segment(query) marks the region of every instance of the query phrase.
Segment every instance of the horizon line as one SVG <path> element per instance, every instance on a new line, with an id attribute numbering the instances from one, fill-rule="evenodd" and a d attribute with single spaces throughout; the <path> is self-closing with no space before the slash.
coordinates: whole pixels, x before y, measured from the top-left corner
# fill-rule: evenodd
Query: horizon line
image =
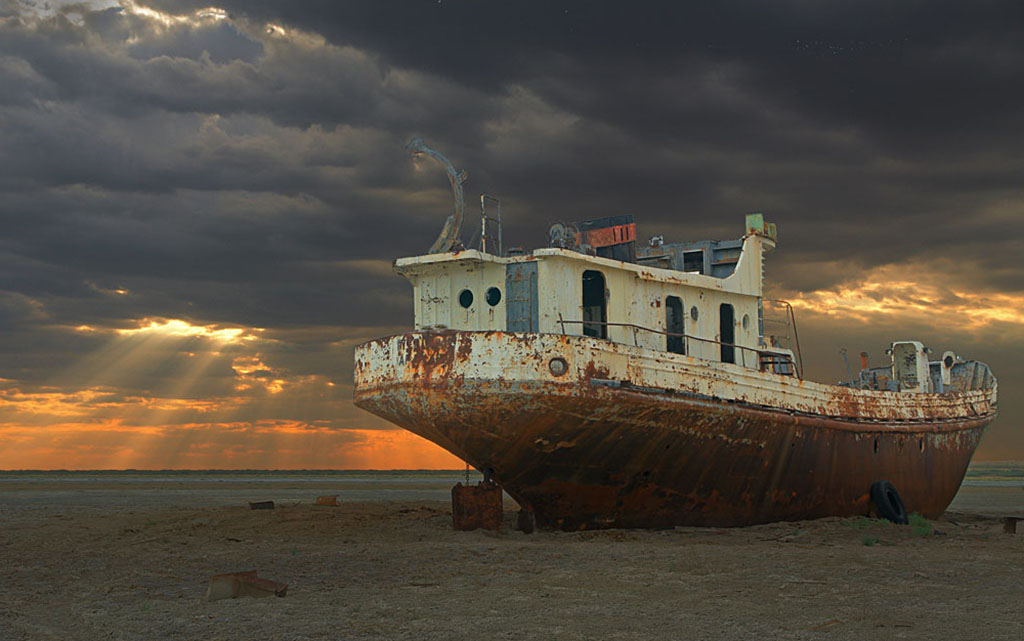
<path id="1" fill-rule="evenodd" d="M 0 474 L 11 473 L 107 473 L 196 472 L 273 472 L 282 473 L 299 472 L 335 473 L 342 472 L 346 473 L 359 472 L 406 472 L 445 473 L 456 472 L 462 474 L 466 472 L 466 468 L 445 468 L 441 469 L 433 468 L 102 468 L 92 469 L 44 468 L 27 469 L 0 469 Z M 476 468 L 470 468 L 473 473 L 480 473 Z"/>
<path id="2" fill-rule="evenodd" d="M 21 469 L 0 469 L 0 474 L 27 473 L 161 473 L 178 472 L 237 473 L 250 472 L 271 473 L 386 473 L 393 472 L 442 473 L 451 473 L 466 474 L 467 468 L 110 468 L 82 469 L 54 468 L 25 468 Z M 1024 459 L 1003 459 L 994 460 L 970 461 L 968 468 L 978 464 L 993 465 L 1024 465 Z M 475 467 L 467 466 L 472 473 L 481 474 Z"/>

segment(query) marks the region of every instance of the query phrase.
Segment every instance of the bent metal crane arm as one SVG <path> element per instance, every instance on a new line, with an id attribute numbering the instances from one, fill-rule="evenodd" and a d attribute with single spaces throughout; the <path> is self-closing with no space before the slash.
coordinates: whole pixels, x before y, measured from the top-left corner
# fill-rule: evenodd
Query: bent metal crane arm
<path id="1" fill-rule="evenodd" d="M 438 238 L 431 247 L 428 253 L 433 254 L 449 252 L 461 245 L 460 237 L 464 216 L 464 197 L 462 185 L 467 179 L 468 175 L 466 171 L 458 171 L 446 156 L 428 146 L 421 138 L 414 138 L 406 146 L 406 150 L 413 156 L 424 154 L 429 156 L 442 165 L 446 170 L 452 187 L 454 203 L 454 212 L 446 221 Z"/>

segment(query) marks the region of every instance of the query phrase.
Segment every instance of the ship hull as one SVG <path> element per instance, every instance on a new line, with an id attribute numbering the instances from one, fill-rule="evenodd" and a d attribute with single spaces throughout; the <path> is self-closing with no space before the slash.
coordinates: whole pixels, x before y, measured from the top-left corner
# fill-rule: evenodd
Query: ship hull
<path id="1" fill-rule="evenodd" d="M 736 526 L 775 521 L 870 514 L 870 485 L 882 479 L 893 482 L 909 510 L 933 517 L 942 513 L 954 496 L 986 426 L 995 416 L 994 395 L 981 392 L 908 400 L 893 393 L 871 393 L 814 384 L 675 355 L 655 354 L 586 337 L 478 332 L 423 332 L 382 339 L 357 348 L 355 404 L 442 446 L 479 469 L 488 470 L 512 497 L 535 515 L 539 526 L 566 529 L 606 527 Z M 567 362 L 566 372 L 556 376 L 549 367 L 552 357 Z"/>

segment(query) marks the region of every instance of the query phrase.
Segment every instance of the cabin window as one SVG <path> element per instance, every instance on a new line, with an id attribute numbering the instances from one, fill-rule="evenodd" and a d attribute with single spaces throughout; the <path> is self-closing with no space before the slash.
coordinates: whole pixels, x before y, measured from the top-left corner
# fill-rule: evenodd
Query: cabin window
<path id="1" fill-rule="evenodd" d="M 601 338 L 608 338 L 607 325 L 607 311 L 605 278 L 601 272 L 593 270 L 587 270 L 583 272 L 582 281 L 583 335 Z"/>
<path id="2" fill-rule="evenodd" d="M 498 288 L 494 287 L 490 287 L 487 291 L 485 297 L 487 302 L 491 307 L 496 306 L 500 302 L 501 298 L 501 292 Z"/>
<path id="3" fill-rule="evenodd" d="M 734 310 L 732 305 L 724 303 L 720 305 L 720 324 L 721 362 L 735 363 L 735 331 Z"/>
<path id="4" fill-rule="evenodd" d="M 474 297 L 472 291 L 465 289 L 460 292 L 458 300 L 460 304 L 463 308 L 468 308 L 472 305 Z"/>
<path id="5" fill-rule="evenodd" d="M 696 251 L 691 251 L 683 252 L 683 271 L 688 272 L 703 273 L 704 265 L 704 255 L 703 250 L 698 250 Z"/>
<path id="6" fill-rule="evenodd" d="M 665 303 L 666 315 L 666 351 L 671 353 L 686 354 L 685 346 L 684 327 L 684 309 L 683 304 L 680 298 L 675 296 L 668 296 Z"/>

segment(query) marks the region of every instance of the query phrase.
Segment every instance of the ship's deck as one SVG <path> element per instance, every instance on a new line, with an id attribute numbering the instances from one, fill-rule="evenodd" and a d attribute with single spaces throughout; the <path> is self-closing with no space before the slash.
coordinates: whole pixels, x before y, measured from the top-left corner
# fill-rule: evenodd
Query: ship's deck
<path id="1" fill-rule="evenodd" d="M 433 332 L 414 332 L 371 341 L 356 348 L 355 387 L 363 390 L 404 381 L 424 385 L 444 385 L 453 380 L 504 381 L 526 383 L 546 382 L 554 385 L 617 386 L 640 392 L 685 394 L 767 409 L 857 423 L 894 426 L 931 425 L 967 419 L 994 418 L 996 411 L 996 388 L 933 394 L 867 390 L 820 383 L 686 355 L 662 352 L 586 336 L 488 331 L 480 332 L 450 330 Z M 556 360 L 564 362 L 564 372 L 556 374 L 551 364 Z"/>

